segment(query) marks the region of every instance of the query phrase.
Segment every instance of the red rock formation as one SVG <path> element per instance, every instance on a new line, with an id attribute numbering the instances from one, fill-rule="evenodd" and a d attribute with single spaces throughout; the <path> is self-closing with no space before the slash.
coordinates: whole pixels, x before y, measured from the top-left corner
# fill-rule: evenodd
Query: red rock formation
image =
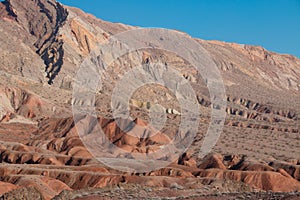
<path id="1" fill-rule="evenodd" d="M 187 197 L 209 191 L 213 194 L 220 192 L 241 192 L 259 190 L 278 192 L 300 191 L 300 175 L 298 134 L 300 130 L 299 121 L 300 60 L 293 56 L 276 54 L 261 47 L 195 39 L 208 52 L 219 69 L 225 85 L 227 98 L 227 118 L 223 134 L 226 144 L 218 143 L 214 150 L 219 153 L 212 153 L 201 160 L 196 157 L 211 119 L 211 109 L 212 104 L 206 82 L 187 60 L 171 53 L 156 49 L 149 44 L 150 49 L 144 49 L 116 59 L 114 55 L 99 53 L 94 61 L 106 56 L 115 59 L 114 63 L 103 71 L 105 78 L 101 90 L 95 92 L 95 100 L 87 97 L 78 100 L 72 93 L 76 74 L 85 57 L 97 47 L 97 43 L 104 43 L 115 34 L 136 29 L 136 27 L 102 21 L 75 8 L 66 7 L 53 0 L 6 0 L 0 4 L 0 160 L 0 194 L 11 192 L 1 197 L 9 199 L 10 195 L 19 199 L 31 199 L 52 198 L 60 193 L 72 194 L 64 190 L 76 190 L 82 195 L 91 188 L 117 188 L 136 187 L 141 191 L 149 186 L 161 197 L 184 193 Z M 159 132 L 148 126 L 149 112 L 138 107 L 133 108 L 131 114 L 134 121 L 113 119 L 111 109 L 111 93 L 116 84 L 126 72 L 145 63 L 149 68 L 147 72 L 151 77 L 157 73 L 150 65 L 156 62 L 163 63 L 167 66 L 171 66 L 193 87 L 201 113 L 200 124 L 193 143 L 185 153 L 178 157 L 174 155 L 176 162 L 161 169 L 145 173 L 131 174 L 117 171 L 98 162 L 84 144 L 85 138 L 106 148 L 110 142 L 128 153 L 148 153 L 155 152 L 171 142 L 185 116 L 167 114 L 167 121 Z M 132 98 L 145 102 L 158 103 L 167 108 L 175 108 L 179 106 L 174 94 L 163 86 L 151 86 L 134 93 Z M 98 116 L 94 118 L 85 114 L 80 117 L 76 116 L 76 127 L 72 114 L 71 106 L 94 107 Z M 121 51 L 125 50 L 123 44 L 116 43 L 114 47 Z M 105 137 L 99 137 L 99 128 L 103 130 Z M 295 157 L 287 162 L 279 161 Z M 161 160 L 169 159 L 162 156 Z"/>
<path id="2" fill-rule="evenodd" d="M 223 179 L 228 179 L 239 182 L 243 182 L 251 186 L 267 191 L 282 192 L 286 192 L 299 191 L 300 189 L 300 182 L 292 178 L 277 172 L 269 172 L 262 171 L 264 172 L 248 171 L 234 171 L 226 170 L 212 169 L 208 169 L 210 170 L 205 170 L 199 173 L 199 176 L 208 178 L 208 177 L 212 178 Z"/>
<path id="3" fill-rule="evenodd" d="M 15 189 L 19 187 L 13 184 L 4 182 L 0 182 L 0 195 L 1 195 L 10 191 L 14 190 Z"/>

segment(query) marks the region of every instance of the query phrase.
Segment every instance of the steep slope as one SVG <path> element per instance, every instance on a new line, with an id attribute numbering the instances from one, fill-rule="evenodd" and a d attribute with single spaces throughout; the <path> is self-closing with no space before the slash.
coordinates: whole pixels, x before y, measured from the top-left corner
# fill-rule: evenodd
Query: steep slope
<path id="1" fill-rule="evenodd" d="M 91 60 L 105 57 L 116 58 L 114 52 L 106 54 L 99 50 L 99 44 L 104 44 L 116 34 L 137 30 L 139 28 L 121 24 L 106 22 L 75 8 L 65 6 L 53 0 L 6 0 L 0 4 L 0 165 L 0 181 L 1 193 L 9 192 L 0 198 L 18 197 L 22 191 L 30 198 L 43 198 L 50 199 L 57 195 L 56 199 L 66 199 L 70 196 L 77 198 L 94 197 L 107 192 L 105 187 L 122 188 L 124 196 L 136 190 L 146 190 L 143 194 L 153 197 L 173 197 L 180 194 L 184 197 L 201 194 L 206 195 L 222 192 L 245 192 L 262 191 L 285 192 L 284 196 L 293 191 L 300 191 L 300 141 L 300 60 L 296 57 L 269 52 L 262 47 L 189 38 L 202 46 L 208 53 L 220 71 L 226 90 L 226 119 L 222 134 L 213 150 L 216 154 L 210 154 L 202 159 L 197 157 L 211 119 L 211 112 L 213 105 L 205 79 L 187 60 L 172 52 L 153 47 L 151 43 L 143 42 L 149 48 L 141 49 L 115 59 L 111 65 L 104 69 L 102 89 L 95 92 L 95 99 L 83 94 L 83 98 L 72 96 L 76 75 L 83 61 L 91 54 Z M 190 84 L 195 92 L 201 118 L 192 143 L 187 152 L 178 156 L 174 150 L 171 156 L 160 156 L 154 163 L 173 161 L 168 166 L 145 173 L 131 172 L 121 172 L 100 163 L 95 157 L 107 156 L 110 152 L 88 151 L 99 146 L 107 150 L 110 142 L 120 148 L 111 163 L 145 166 L 144 162 L 134 162 L 134 155 L 141 153 L 148 154 L 159 150 L 180 137 L 179 126 L 183 119 L 180 103 L 175 94 L 169 89 L 157 84 L 150 84 L 137 89 L 129 99 L 130 114 L 135 125 L 125 119 L 112 118 L 111 99 L 113 91 L 127 72 L 138 66 L 143 66 L 147 75 L 153 79 L 157 78 L 162 63 L 164 67 L 171 67 L 178 72 L 181 79 L 173 77 L 167 77 L 170 82 L 183 79 Z M 157 133 L 155 127 L 147 126 L 152 122 L 150 118 L 153 111 L 166 115 L 166 123 Z M 87 116 L 83 113 L 73 120 L 72 106 L 87 108 L 95 106 L 95 117 Z M 116 42 L 114 48 L 119 51 L 126 51 L 126 45 Z M 107 138 L 106 140 L 96 135 L 100 126 Z M 94 142 L 89 146 L 85 144 L 85 140 Z M 83 136 L 83 132 L 89 133 Z"/>

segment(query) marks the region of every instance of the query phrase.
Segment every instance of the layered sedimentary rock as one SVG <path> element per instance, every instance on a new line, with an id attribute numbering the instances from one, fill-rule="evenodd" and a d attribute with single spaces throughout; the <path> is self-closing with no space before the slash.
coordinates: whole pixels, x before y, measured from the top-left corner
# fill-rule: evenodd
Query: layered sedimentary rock
<path id="1" fill-rule="evenodd" d="M 262 47 L 188 38 L 203 47 L 219 70 L 226 90 L 226 119 L 222 134 L 212 152 L 203 158 L 197 157 L 211 119 L 211 110 L 215 105 L 207 87 L 207 82 L 189 61 L 171 52 L 155 48 L 140 49 L 119 57 L 113 52 L 109 53 L 98 50 L 99 46 L 105 44 L 116 35 L 128 31 L 134 31 L 139 28 L 117 23 L 106 22 L 75 8 L 65 6 L 53 0 L 6 0 L 0 4 L 0 176 L 0 190 L 1 198 L 6 199 L 16 198 L 41 199 L 95 198 L 104 194 L 118 198 L 109 191 L 117 191 L 123 197 L 135 191 L 141 191 L 142 196 L 134 198 L 190 196 L 209 195 L 232 192 L 251 197 L 278 194 L 264 193 L 247 193 L 257 191 L 286 192 L 278 195 L 297 199 L 300 195 L 288 192 L 300 191 L 299 123 L 300 117 L 300 60 L 294 56 L 278 54 L 267 50 Z M 192 140 L 186 151 L 178 155 L 174 152 L 169 156 L 158 156 L 156 162 L 171 162 L 167 166 L 144 173 L 136 172 L 122 172 L 104 165 L 96 157 L 107 156 L 110 151 L 91 151 L 96 145 L 86 145 L 85 141 L 94 141 L 105 150 L 114 145 L 120 150 L 115 152 L 113 162 L 127 162 L 128 166 L 135 164 L 133 153 L 147 155 L 162 149 L 172 142 L 185 138 L 188 134 L 178 131 L 184 117 L 184 109 L 177 97 L 189 97 L 179 88 L 187 82 L 195 92 L 193 104 L 199 107 L 199 125 Z M 132 120 L 115 118 L 112 109 L 112 94 L 127 72 L 141 67 L 150 80 L 162 79 L 168 85 L 174 85 L 174 91 L 159 84 L 148 84 L 139 88 L 127 99 L 121 95 L 120 99 L 127 102 Z M 73 94 L 79 69 L 86 66 L 81 64 L 90 56 L 92 60 L 113 59 L 112 65 L 101 68 L 103 84 L 101 88 L 96 88 L 93 96 Z M 160 130 L 151 126 L 151 114 L 164 115 L 165 122 Z M 178 72 L 163 78 L 160 69 L 170 68 Z M 127 47 L 118 41 L 112 46 L 118 51 L 125 51 Z M 74 114 L 74 108 L 78 111 L 95 108 L 92 116 L 84 112 Z M 129 87 L 124 87 L 123 94 L 130 94 Z M 102 139 L 98 137 L 99 127 L 103 132 Z M 133 79 L 140 78 L 136 72 Z M 145 42 L 147 47 L 152 47 L 150 43 Z"/>

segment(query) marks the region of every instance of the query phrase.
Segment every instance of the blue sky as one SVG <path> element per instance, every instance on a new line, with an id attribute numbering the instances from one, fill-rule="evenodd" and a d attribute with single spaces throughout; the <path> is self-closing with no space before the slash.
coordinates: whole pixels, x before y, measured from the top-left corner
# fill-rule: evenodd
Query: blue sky
<path id="1" fill-rule="evenodd" d="M 87 12 L 92 14 L 101 19 L 113 22 L 120 22 L 126 24 L 144 27 L 158 27 L 181 30 L 195 37 L 208 40 L 218 40 L 245 44 L 260 45 L 271 51 L 291 54 L 300 58 L 300 0 L 104 0 L 59 0 L 62 4 L 78 7 Z"/>

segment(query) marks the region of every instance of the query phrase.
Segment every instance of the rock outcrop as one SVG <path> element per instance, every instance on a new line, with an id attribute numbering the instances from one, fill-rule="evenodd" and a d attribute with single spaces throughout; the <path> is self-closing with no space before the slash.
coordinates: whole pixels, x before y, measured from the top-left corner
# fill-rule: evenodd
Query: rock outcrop
<path id="1" fill-rule="evenodd" d="M 189 38 L 202 46 L 209 54 L 220 71 L 226 90 L 226 119 L 222 134 L 212 152 L 203 158 L 197 157 L 212 116 L 211 108 L 219 105 L 214 105 L 207 86 L 207 80 L 185 59 L 174 53 L 160 49 L 155 49 L 151 43 L 145 43 L 149 48 L 134 51 L 120 57 L 97 48 L 108 41 L 113 35 L 138 28 L 122 24 L 106 22 L 75 8 L 65 6 L 53 0 L 6 0 L 0 3 L 0 194 L 2 199 L 92 199 L 98 196 L 132 198 L 131 193 L 138 191 L 140 195 L 133 198 L 189 197 L 204 198 L 222 193 L 229 198 L 246 194 L 246 198 L 272 196 L 295 199 L 299 197 L 300 187 L 300 159 L 299 155 L 300 111 L 300 60 L 294 56 L 277 54 L 261 47 Z M 126 86 L 118 93 L 121 101 L 126 101 L 132 120 L 114 117 L 112 94 L 126 73 L 141 65 L 143 69 L 141 74 L 135 73 L 132 79 L 136 79 L 144 73 L 152 80 L 163 79 L 173 90 L 158 84 L 150 84 L 140 87 L 132 94 Z M 83 92 L 73 93 L 76 85 L 75 78 L 82 63 L 89 55 L 94 62 L 102 58 L 111 58 L 115 61 L 109 66 L 101 66 L 102 87 L 95 89 L 93 98 Z M 137 155 L 148 155 L 163 149 L 170 151 L 171 155 L 157 155 L 154 164 L 161 162 L 172 161 L 168 166 L 143 173 L 137 172 L 122 172 L 107 166 L 95 159 L 113 155 L 115 163 L 131 166 L 141 164 L 136 161 Z M 180 127 L 185 119 L 184 111 L 198 112 L 182 104 L 179 99 L 190 99 L 189 95 L 178 89 L 187 82 L 196 93 L 190 105 L 196 105 L 199 110 L 199 126 L 191 132 L 180 133 Z M 151 114 L 165 115 L 163 126 L 159 131 L 151 125 Z M 166 149 L 167 145 L 182 139 L 185 150 L 179 153 L 173 149 Z M 163 78 L 160 69 L 171 69 L 177 72 Z M 114 48 L 121 51 L 127 50 L 125 45 L 116 40 Z M 192 145 L 185 144 L 183 138 L 188 137 L 194 133 Z M 86 114 L 85 109 L 93 109 L 93 115 Z M 130 94 L 130 99 L 123 98 L 124 94 Z M 90 54 L 97 49 L 97 55 Z M 115 146 L 120 151 L 113 151 Z"/>

